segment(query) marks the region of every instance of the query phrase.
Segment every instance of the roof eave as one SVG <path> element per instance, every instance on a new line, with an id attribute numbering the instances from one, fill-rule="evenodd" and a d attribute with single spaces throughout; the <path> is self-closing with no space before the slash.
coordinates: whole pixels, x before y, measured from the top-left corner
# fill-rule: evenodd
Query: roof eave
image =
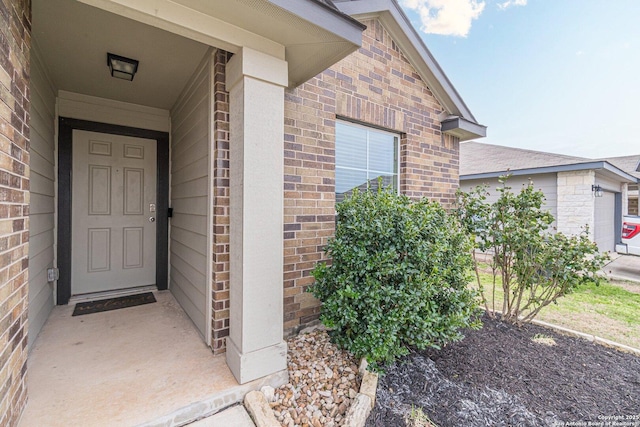
<path id="1" fill-rule="evenodd" d="M 425 44 L 396 0 L 351 0 L 353 1 L 335 2 L 336 6 L 345 13 L 359 19 L 378 18 L 389 32 L 394 40 L 400 47 L 407 58 L 416 69 L 433 93 L 449 114 L 462 117 L 470 122 L 477 123 L 476 119 Z"/>
<path id="2" fill-rule="evenodd" d="M 299 0 L 269 0 L 273 3 L 288 10 L 297 14 L 302 17 L 311 19 L 311 22 L 318 22 L 318 11 L 313 9 L 309 4 L 304 5 L 304 2 Z M 331 4 L 328 4 L 320 0 L 305 0 L 310 3 L 318 6 L 324 9 L 341 20 L 345 20 L 349 22 L 351 26 L 358 28 L 360 33 L 367 28 L 366 26 L 356 19 L 349 15 L 339 10 L 331 0 L 327 1 Z"/>
<path id="3" fill-rule="evenodd" d="M 320 25 L 327 30 L 339 35 L 346 40 L 356 43 L 361 42 L 361 33 L 366 27 L 360 21 L 336 8 L 334 8 L 318 0 L 268 0 L 273 4 L 310 22 Z"/>
<path id="4" fill-rule="evenodd" d="M 592 169 L 597 170 L 605 170 L 629 182 L 636 183 L 640 181 L 637 178 L 629 174 L 605 161 L 596 161 L 594 162 L 578 163 L 565 165 L 561 165 L 513 170 L 494 171 L 485 173 L 465 174 L 460 174 L 460 180 L 470 180 L 479 179 L 496 178 L 508 174 L 516 176 L 575 171 Z"/>
<path id="5" fill-rule="evenodd" d="M 486 126 L 467 120 L 461 117 L 451 117 L 441 121 L 441 128 L 442 132 L 459 138 L 460 141 L 465 141 L 479 138 L 486 137 Z"/>
<path id="6" fill-rule="evenodd" d="M 317 26 L 341 40 L 332 41 L 333 46 L 329 50 L 327 42 L 311 46 L 297 46 L 293 43 L 287 46 L 287 60 L 289 64 L 289 86 L 294 87 L 299 85 L 323 71 L 360 48 L 362 44 L 362 33 L 366 26 L 354 18 L 327 4 L 318 0 L 268 0 L 272 4 Z M 302 61 L 292 57 L 295 48 L 297 53 L 301 48 L 304 53 Z M 314 49 L 318 52 L 313 54 L 313 59 L 311 62 L 308 57 Z M 324 55 L 320 59 L 317 55 Z"/>

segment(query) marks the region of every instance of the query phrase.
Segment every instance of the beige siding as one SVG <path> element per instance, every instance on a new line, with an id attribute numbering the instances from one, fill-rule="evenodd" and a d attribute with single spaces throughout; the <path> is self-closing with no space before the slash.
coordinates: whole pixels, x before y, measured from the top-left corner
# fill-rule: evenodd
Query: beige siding
<path id="1" fill-rule="evenodd" d="M 555 172 L 548 174 L 544 174 L 521 176 L 513 176 L 507 181 L 507 185 L 511 187 L 514 192 L 519 192 L 523 185 L 527 185 L 530 179 L 532 180 L 535 188 L 543 191 L 545 195 L 545 205 L 556 219 L 557 214 L 557 180 Z M 496 177 L 491 179 L 461 180 L 460 185 L 462 190 L 467 191 L 479 185 L 488 184 L 489 188 L 488 190 L 490 194 L 487 199 L 488 202 L 495 202 L 498 197 L 498 193 L 495 189 L 500 185 Z"/>
<path id="2" fill-rule="evenodd" d="M 209 227 L 210 157 L 212 87 L 211 86 L 211 57 L 207 56 L 171 111 L 171 205 L 174 211 L 171 220 L 170 254 L 170 290 L 200 331 L 201 335 L 206 336 L 207 300 L 206 296 L 207 264 L 210 233 L 206 233 Z"/>
<path id="3" fill-rule="evenodd" d="M 169 114 L 168 110 L 134 104 L 82 94 L 60 90 L 57 98 L 58 116 L 64 117 L 131 127 L 165 132 L 169 132 Z"/>
<path id="4" fill-rule="evenodd" d="M 36 55 L 32 55 L 30 88 L 31 92 L 30 120 L 30 165 L 31 169 L 30 180 L 29 273 L 29 317 L 28 346 L 31 347 L 54 305 L 53 285 L 47 281 L 47 269 L 54 267 L 54 229 L 55 195 L 54 185 L 55 173 L 54 147 L 55 93 Z"/>
<path id="5" fill-rule="evenodd" d="M 595 179 L 595 184 L 601 186 L 606 192 L 610 192 L 617 193 L 622 191 L 622 187 L 623 183 L 618 179 L 612 178 L 601 174 L 596 172 Z"/>

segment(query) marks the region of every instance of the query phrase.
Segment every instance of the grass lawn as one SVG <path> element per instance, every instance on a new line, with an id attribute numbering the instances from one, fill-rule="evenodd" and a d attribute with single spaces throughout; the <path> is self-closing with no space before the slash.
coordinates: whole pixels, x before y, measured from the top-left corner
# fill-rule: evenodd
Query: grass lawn
<path id="1" fill-rule="evenodd" d="M 640 283 L 617 281 L 611 281 L 596 285 L 592 283 L 581 287 L 571 294 L 558 299 L 556 304 L 552 304 L 546 307 L 538 314 L 537 319 L 625 344 L 640 349 Z M 492 276 L 487 273 L 480 273 L 489 308 L 492 308 L 491 291 Z M 499 277 L 496 292 L 496 309 L 501 311 L 503 293 Z M 475 280 L 472 285 L 477 286 Z"/>

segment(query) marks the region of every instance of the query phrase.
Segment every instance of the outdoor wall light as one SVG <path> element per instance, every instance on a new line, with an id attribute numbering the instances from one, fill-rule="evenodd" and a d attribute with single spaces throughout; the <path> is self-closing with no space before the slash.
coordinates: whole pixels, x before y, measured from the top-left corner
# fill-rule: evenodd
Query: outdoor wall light
<path id="1" fill-rule="evenodd" d="M 107 53 L 107 61 L 110 71 L 112 77 L 130 81 L 132 81 L 137 71 L 139 61 L 110 53 Z"/>
<path id="2" fill-rule="evenodd" d="M 600 185 L 592 185 L 592 190 L 595 194 L 595 197 L 602 197 L 603 195 L 603 191 Z"/>

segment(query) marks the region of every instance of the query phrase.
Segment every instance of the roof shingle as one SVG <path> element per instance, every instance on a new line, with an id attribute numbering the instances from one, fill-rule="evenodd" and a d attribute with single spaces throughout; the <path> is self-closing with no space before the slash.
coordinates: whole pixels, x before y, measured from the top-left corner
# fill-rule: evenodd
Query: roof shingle
<path id="1" fill-rule="evenodd" d="M 529 169 L 534 168 L 583 163 L 590 162 L 592 159 L 517 148 L 495 145 L 471 141 L 469 142 L 464 142 L 460 144 L 460 175 L 469 175 L 510 170 Z"/>
<path id="2" fill-rule="evenodd" d="M 629 156 L 624 156 L 618 157 L 604 158 L 600 159 L 608 162 L 635 177 L 640 178 L 640 173 L 636 170 L 640 162 L 640 155 L 633 155 Z"/>

